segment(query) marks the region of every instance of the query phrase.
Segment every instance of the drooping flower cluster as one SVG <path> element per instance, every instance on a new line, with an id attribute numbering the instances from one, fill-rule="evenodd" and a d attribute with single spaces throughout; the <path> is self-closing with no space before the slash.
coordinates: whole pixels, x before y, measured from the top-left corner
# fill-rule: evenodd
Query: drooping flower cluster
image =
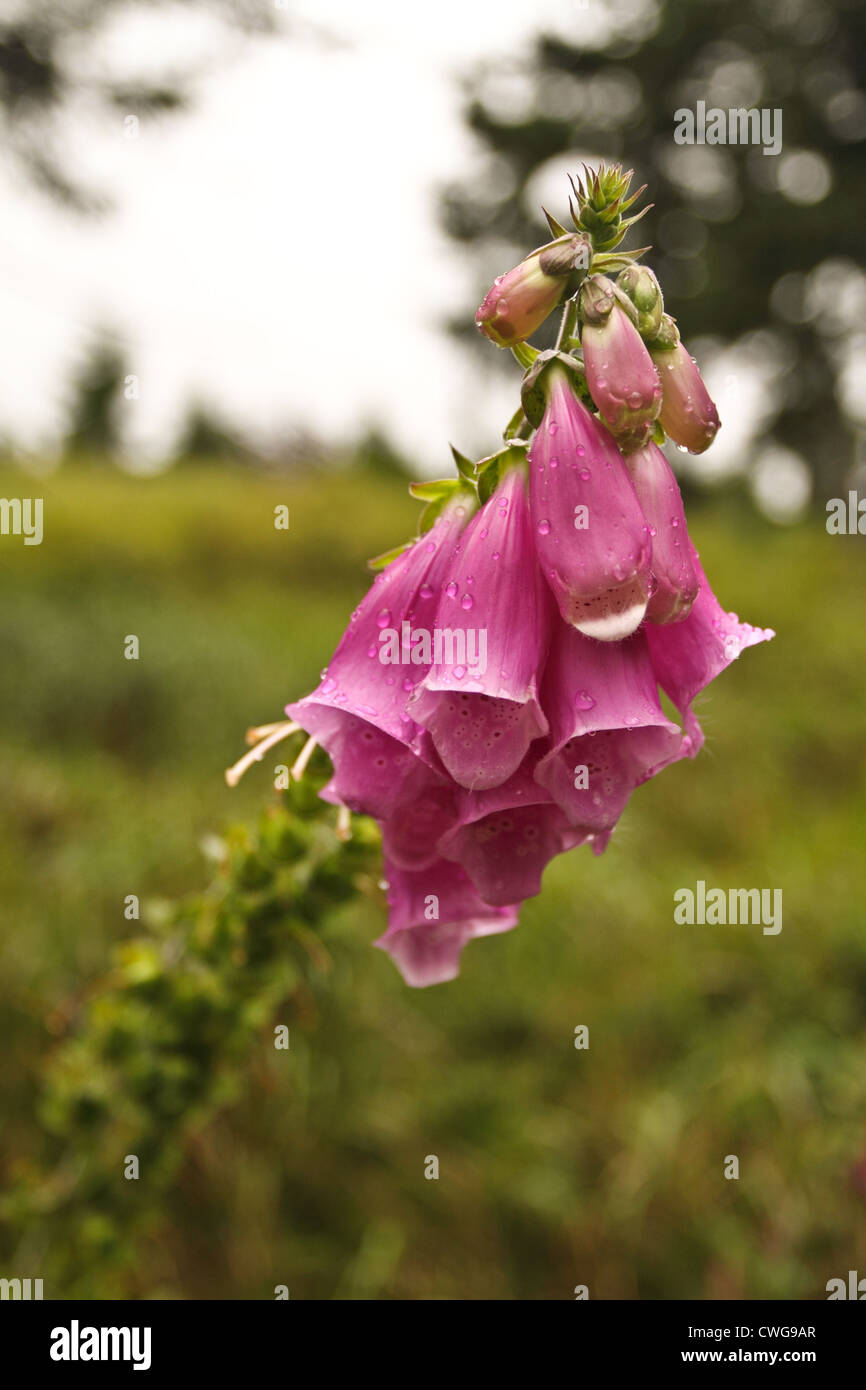
<path id="1" fill-rule="evenodd" d="M 585 844 L 602 853 L 634 789 L 673 762 L 699 752 L 703 734 L 692 707 L 695 696 L 745 648 L 773 635 L 724 612 L 710 588 L 688 534 L 678 483 L 660 446 L 666 436 L 695 453 L 705 450 L 718 429 L 718 418 L 694 362 L 682 346 L 653 274 L 616 248 L 626 229 L 628 175 L 604 168 L 576 188 L 575 236 L 549 218 L 556 240 L 500 279 L 479 310 L 479 328 L 526 366 L 522 405 L 499 452 L 475 465 L 457 454 L 458 477 L 413 489 L 427 504 L 420 537 L 382 568 L 351 621 L 315 692 L 287 707 L 287 714 L 325 748 L 334 768 L 324 799 L 377 820 L 381 828 L 390 922 L 380 941 L 411 985 L 425 985 L 455 977 L 466 941 L 514 927 L 522 901 L 539 892 L 543 870 L 555 855 Z M 524 341 L 560 302 L 565 312 L 556 351 L 539 354 Z M 664 714 L 659 686 L 679 713 L 679 724 Z"/>

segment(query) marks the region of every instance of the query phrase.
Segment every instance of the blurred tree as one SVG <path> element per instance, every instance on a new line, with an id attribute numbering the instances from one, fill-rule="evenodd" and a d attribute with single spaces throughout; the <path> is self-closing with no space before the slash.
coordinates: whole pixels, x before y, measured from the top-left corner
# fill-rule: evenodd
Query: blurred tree
<path id="1" fill-rule="evenodd" d="M 176 463 L 210 464 L 216 461 L 225 462 L 248 462 L 258 461 L 255 452 L 246 445 L 234 430 L 224 423 L 205 402 L 195 401 L 190 405 L 176 448 Z"/>
<path id="2" fill-rule="evenodd" d="M 118 410 L 127 370 L 125 354 L 114 339 L 106 336 L 99 339 L 84 361 L 72 384 L 73 395 L 69 413 L 69 424 L 64 446 L 67 457 L 106 457 L 116 453 L 120 444 Z"/>
<path id="3" fill-rule="evenodd" d="M 864 53 L 866 11 L 859 0 L 589 0 L 573 12 L 569 35 L 542 33 L 529 53 L 510 66 L 487 64 L 469 77 L 465 118 L 485 152 L 481 176 L 444 190 L 443 219 L 450 236 L 480 252 L 479 292 L 515 258 L 549 237 L 539 209 L 544 201 L 563 219 L 567 173 L 581 161 L 622 160 L 649 189 L 657 207 L 642 224 L 637 242 L 654 244 L 650 262 L 661 278 L 669 311 L 682 320 L 688 343 L 703 333 L 740 347 L 766 378 L 757 403 L 766 409 L 761 438 L 797 452 L 809 462 L 820 504 L 847 485 L 866 418 L 866 361 L 861 336 L 866 297 L 861 211 L 866 204 Z M 700 102 L 720 108 L 781 108 L 784 146 L 775 157 L 754 146 L 675 144 L 675 111 Z M 470 323 L 456 329 L 470 337 Z"/>
<path id="4" fill-rule="evenodd" d="M 59 140 L 61 129 L 75 103 L 140 115 L 176 111 L 187 105 L 195 72 L 168 64 L 157 77 L 132 81 L 97 72 L 85 59 L 87 49 L 107 32 L 111 23 L 130 15 L 131 8 L 125 0 L 67 0 L 60 6 L 53 0 L 6 0 L 0 20 L 0 131 L 5 149 L 38 187 L 78 211 L 96 210 L 103 204 L 101 198 L 68 173 Z M 277 21 L 274 0 L 191 0 L 194 5 L 228 24 L 253 32 L 269 32 Z M 175 10 L 171 0 L 140 0 L 139 9 Z"/>

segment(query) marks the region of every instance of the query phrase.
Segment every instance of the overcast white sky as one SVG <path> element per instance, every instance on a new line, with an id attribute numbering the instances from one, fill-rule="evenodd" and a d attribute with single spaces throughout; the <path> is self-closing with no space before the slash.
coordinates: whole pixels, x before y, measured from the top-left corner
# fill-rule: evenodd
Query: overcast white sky
<path id="1" fill-rule="evenodd" d="M 0 341 L 3 427 L 25 448 L 49 447 L 62 428 L 65 385 L 98 324 L 113 326 L 129 343 L 141 397 L 127 406 L 129 441 L 145 456 L 167 448 L 192 395 L 203 396 L 240 424 L 266 435 L 305 416 L 317 435 L 348 438 L 363 424 L 378 421 L 426 467 L 442 467 L 449 438 L 468 448 L 492 446 L 513 405 L 501 389 L 471 373 L 437 328 L 448 309 L 475 314 L 473 277 L 436 227 L 436 188 L 472 164 L 474 147 L 462 127 L 456 75 L 480 56 L 513 55 L 544 20 L 561 29 L 589 22 L 581 4 L 568 0 L 443 0 L 424 8 L 395 0 L 292 0 L 285 39 L 229 39 L 195 12 L 131 14 L 100 49 L 81 52 L 82 65 L 128 71 L 211 50 L 221 58 L 201 88 L 193 114 L 141 124 L 137 140 L 128 138 L 121 114 L 96 121 L 83 110 L 63 132 L 75 168 L 116 203 L 108 217 L 90 221 L 64 216 L 3 171 L 0 275 L 4 328 Z M 340 316 L 359 343 L 354 353 L 330 351 Z"/>
<path id="2" fill-rule="evenodd" d="M 252 39 L 224 29 L 203 5 L 146 10 L 131 3 L 100 41 L 80 44 L 76 59 L 84 74 L 140 75 L 194 62 L 203 73 L 192 114 L 140 122 L 137 138 L 129 138 L 125 114 L 75 110 L 61 133 L 70 168 L 114 203 L 108 216 L 86 219 L 60 212 L 0 162 L 0 302 L 0 430 L 22 449 L 46 457 L 62 436 L 70 377 L 103 327 L 114 330 L 127 346 L 140 397 L 124 404 L 124 428 L 133 465 L 146 468 L 170 451 L 191 400 L 198 398 L 262 443 L 304 424 L 316 436 L 339 444 L 374 424 L 383 428 L 422 473 L 450 470 L 449 440 L 473 455 L 494 448 L 515 404 L 518 381 L 483 373 L 441 332 L 443 318 L 459 312 L 474 319 L 476 283 L 468 265 L 437 227 L 437 194 L 443 183 L 477 168 L 479 152 L 461 123 L 459 78 L 484 58 L 494 65 L 500 89 L 516 92 L 507 71 L 541 27 L 599 43 L 651 0 L 439 0 L 425 7 L 401 0 L 277 0 L 282 36 Z M 760 343 L 749 365 L 695 342 L 726 425 L 701 466 L 702 477 L 741 468 L 771 385 L 771 356 Z M 565 161 L 559 159 L 536 177 L 533 198 L 566 215 Z M 777 492 L 782 459 L 775 457 L 767 488 Z M 792 492 L 790 458 L 783 490 Z"/>

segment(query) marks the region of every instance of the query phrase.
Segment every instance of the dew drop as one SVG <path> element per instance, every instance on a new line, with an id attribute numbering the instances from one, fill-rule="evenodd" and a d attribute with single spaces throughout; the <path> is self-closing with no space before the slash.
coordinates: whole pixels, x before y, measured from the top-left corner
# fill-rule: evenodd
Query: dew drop
<path id="1" fill-rule="evenodd" d="M 390 610 L 386 608 L 380 611 L 376 619 L 377 626 L 381 629 L 383 629 L 389 626 L 391 619 L 391 615 Z"/>
<path id="2" fill-rule="evenodd" d="M 596 702 L 585 690 L 581 690 L 578 695 L 575 702 L 578 708 L 582 710 L 587 711 L 591 709 L 595 706 Z"/>
<path id="3" fill-rule="evenodd" d="M 539 522 L 537 528 L 538 534 L 545 536 L 549 534 L 551 529 L 549 521 L 545 519 Z"/>
<path id="4" fill-rule="evenodd" d="M 445 588 L 445 592 L 447 596 L 452 598 L 456 596 L 458 587 L 455 581 L 450 581 Z"/>
<path id="5" fill-rule="evenodd" d="M 473 607 L 473 597 L 469 594 L 465 594 L 461 601 L 461 606 L 463 610 L 468 611 Z"/>

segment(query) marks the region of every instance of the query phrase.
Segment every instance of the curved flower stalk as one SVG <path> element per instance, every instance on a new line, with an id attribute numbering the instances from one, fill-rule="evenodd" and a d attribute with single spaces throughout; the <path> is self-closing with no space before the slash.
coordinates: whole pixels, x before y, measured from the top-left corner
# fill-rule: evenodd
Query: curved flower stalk
<path id="1" fill-rule="evenodd" d="M 704 737 L 692 707 L 695 696 L 746 648 L 773 636 L 720 608 L 690 540 L 680 491 L 661 446 L 666 440 L 701 453 L 719 428 L 716 410 L 665 306 L 659 281 L 620 242 L 641 213 L 625 216 L 640 194 L 629 194 L 630 176 L 617 167 L 588 171 L 573 187 L 573 233 L 547 215 L 554 239 L 497 280 L 477 314 L 480 331 L 500 346 L 511 346 L 525 373 L 520 406 L 504 432 L 504 447 L 475 463 L 453 450 L 458 476 L 411 488 L 427 505 L 416 540 L 374 563 L 384 567 L 354 615 L 316 691 L 286 707 L 291 722 L 251 731 L 260 741 L 226 774 L 231 782 L 281 738 L 301 727 L 312 736 L 291 770 L 297 781 L 317 741 L 326 749 L 334 770 L 320 796 L 337 806 L 336 834 L 350 837 L 352 813 L 377 820 L 386 857 L 388 928 L 378 941 L 413 987 L 453 979 L 467 941 L 512 929 L 523 901 L 538 893 L 549 861 L 583 844 L 603 853 L 635 789 L 672 763 L 698 754 Z M 525 341 L 560 304 L 563 316 L 555 349 L 541 354 Z M 661 709 L 660 687 L 681 717 L 677 724 Z"/>

